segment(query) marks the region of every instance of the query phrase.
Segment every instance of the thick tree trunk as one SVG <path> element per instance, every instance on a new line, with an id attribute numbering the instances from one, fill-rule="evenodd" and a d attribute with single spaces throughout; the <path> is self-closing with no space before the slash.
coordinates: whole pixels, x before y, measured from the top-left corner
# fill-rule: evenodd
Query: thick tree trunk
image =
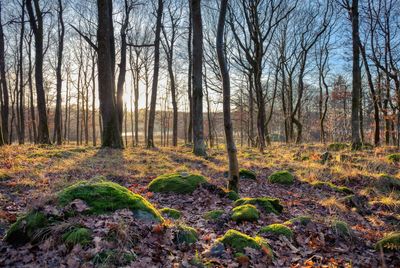
<path id="1" fill-rule="evenodd" d="M 233 132 L 230 107 L 230 79 L 226 61 L 225 59 L 223 38 L 226 12 L 227 10 L 228 0 L 221 0 L 221 4 L 217 32 L 217 36 L 216 45 L 218 60 L 220 68 L 223 85 L 223 103 L 224 125 L 226 141 L 226 145 L 229 163 L 229 170 L 228 189 L 233 191 L 238 192 L 239 171 L 238 164 L 237 155 L 237 151 L 234 139 Z"/>
<path id="2" fill-rule="evenodd" d="M 115 93 L 114 86 L 114 65 L 115 61 L 113 36 L 112 17 L 112 0 L 97 0 L 98 12 L 98 27 L 97 32 L 98 54 L 98 80 L 99 90 L 100 110 L 102 118 L 103 127 L 102 132 L 102 147 L 122 148 L 121 135 L 119 128 L 118 117 L 114 93 Z"/>
<path id="3" fill-rule="evenodd" d="M 151 100 L 148 127 L 147 142 L 147 147 L 150 148 L 155 147 L 154 142 L 154 128 L 156 108 L 157 94 L 158 81 L 159 71 L 160 49 L 160 36 L 162 23 L 163 5 L 163 0 L 158 0 L 157 21 L 156 25 L 155 38 L 154 64 L 152 87 Z"/>
<path id="4" fill-rule="evenodd" d="M 58 0 L 59 9 L 58 12 L 58 25 L 59 29 L 58 34 L 59 40 L 59 44 L 57 56 L 57 61 L 58 59 L 56 70 L 56 100 L 55 121 L 55 125 L 56 141 L 57 145 L 62 145 L 62 120 L 61 107 L 62 101 L 61 97 L 62 83 L 62 62 L 64 42 L 64 35 L 65 31 L 63 17 L 63 12 L 62 1 Z"/>
<path id="5" fill-rule="evenodd" d="M 202 27 L 201 4 L 201 0 L 191 0 L 192 25 L 193 27 L 193 54 L 192 61 L 193 77 L 193 122 L 193 144 L 194 142 L 193 150 L 194 154 L 200 156 L 206 156 L 206 150 L 204 141 L 203 124 L 203 101 L 202 103 L 203 95 L 202 85 L 203 49 L 203 31 Z"/>
<path id="6" fill-rule="evenodd" d="M 32 0 L 27 0 L 27 9 L 28 11 L 30 24 L 34 34 L 35 44 L 35 81 L 37 97 L 37 106 L 39 114 L 38 137 L 38 143 L 45 144 L 50 144 L 49 129 L 48 130 L 47 114 L 45 92 L 44 90 L 43 79 L 43 15 L 39 5 L 39 0 L 33 0 L 34 4 L 34 10 L 32 4 Z"/>

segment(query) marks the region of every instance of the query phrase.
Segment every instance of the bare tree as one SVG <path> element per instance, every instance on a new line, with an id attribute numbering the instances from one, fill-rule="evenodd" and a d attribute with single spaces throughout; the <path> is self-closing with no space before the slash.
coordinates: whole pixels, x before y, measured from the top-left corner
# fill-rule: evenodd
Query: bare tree
<path id="1" fill-rule="evenodd" d="M 223 103 L 224 125 L 226 141 L 226 145 L 229 163 L 229 172 L 228 189 L 233 191 L 238 192 L 239 168 L 238 169 L 237 151 L 234 139 L 233 132 L 232 122 L 231 118 L 230 101 L 230 79 L 226 61 L 224 53 L 224 38 L 223 40 L 226 13 L 227 13 L 228 0 L 221 0 L 221 4 L 219 17 L 216 44 L 219 65 L 221 70 L 221 75 L 223 86 Z"/>
<path id="2" fill-rule="evenodd" d="M 29 16 L 30 25 L 34 35 L 35 45 L 35 80 L 37 99 L 37 106 L 39 114 L 38 137 L 38 142 L 44 144 L 50 144 L 49 131 L 48 127 L 47 114 L 46 101 L 44 88 L 43 83 L 43 55 L 44 57 L 43 48 L 43 17 L 44 15 L 41 9 L 39 4 L 39 0 L 27 0 L 27 9 Z"/>
<path id="3" fill-rule="evenodd" d="M 1 89 L 0 93 L 1 116 L 2 122 L 2 133 L 3 133 L 2 137 L 4 143 L 8 143 L 8 138 L 9 126 L 8 128 L 9 120 L 9 96 L 7 84 L 5 65 L 5 48 L 4 37 L 3 26 L 1 17 L 2 13 L 2 2 L 0 2 L 0 81 L 0 85 Z"/>

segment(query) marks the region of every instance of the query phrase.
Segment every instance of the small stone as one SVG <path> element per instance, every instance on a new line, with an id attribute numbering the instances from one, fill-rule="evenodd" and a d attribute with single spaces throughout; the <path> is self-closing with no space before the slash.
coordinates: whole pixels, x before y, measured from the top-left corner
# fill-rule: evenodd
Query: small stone
<path id="1" fill-rule="evenodd" d="M 225 246 L 221 243 L 216 243 L 210 250 L 210 255 L 214 257 L 221 257 L 225 251 Z"/>

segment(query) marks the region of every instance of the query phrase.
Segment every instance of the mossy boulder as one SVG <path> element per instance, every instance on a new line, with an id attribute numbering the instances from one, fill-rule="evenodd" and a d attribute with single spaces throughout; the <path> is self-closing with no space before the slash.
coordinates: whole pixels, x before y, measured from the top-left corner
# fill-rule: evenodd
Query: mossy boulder
<path id="1" fill-rule="evenodd" d="M 135 216 L 141 219 L 145 219 L 157 221 L 163 221 L 163 219 L 159 212 L 150 202 L 140 195 L 132 193 L 131 191 L 124 187 L 112 182 L 106 181 L 99 181 L 95 182 L 79 182 L 68 187 L 58 193 L 58 200 L 60 205 L 63 206 L 67 205 L 76 199 L 84 201 L 89 207 L 84 213 L 89 214 L 100 214 L 112 212 L 119 209 L 129 209 L 133 212 Z"/>
<path id="2" fill-rule="evenodd" d="M 343 143 L 332 143 L 328 145 L 328 150 L 331 151 L 339 151 L 347 149 L 350 147 L 349 144 Z"/>
<path id="3" fill-rule="evenodd" d="M 287 225 L 297 224 L 306 225 L 312 221 L 312 218 L 309 216 L 299 216 L 295 217 L 285 222 L 284 224 Z"/>
<path id="4" fill-rule="evenodd" d="M 280 203 L 279 199 L 270 197 L 264 197 L 252 198 L 246 197 L 248 198 L 241 198 L 235 201 L 233 205 L 238 206 L 249 204 L 258 206 L 264 213 L 273 213 L 277 214 L 277 215 L 281 213 L 283 209 L 283 207 Z"/>
<path id="5" fill-rule="evenodd" d="M 333 222 L 332 220 L 331 226 L 334 232 L 339 236 L 347 238 L 352 236 L 352 231 L 348 224 L 346 222 L 339 220 L 334 220 Z"/>
<path id="6" fill-rule="evenodd" d="M 376 243 L 375 247 L 377 250 L 390 251 L 400 251 L 400 232 L 392 232 L 394 233 L 389 233 L 389 234 L 385 236 L 380 240 Z"/>
<path id="7" fill-rule="evenodd" d="M 213 210 L 206 212 L 203 217 L 208 220 L 218 220 L 224 213 L 224 211 L 222 210 Z"/>
<path id="8" fill-rule="evenodd" d="M 83 246 L 90 244 L 92 240 L 91 231 L 92 230 L 82 227 L 74 227 L 66 232 L 62 235 L 62 239 L 64 242 L 68 247 L 72 247 L 78 244 L 82 245 Z"/>
<path id="9" fill-rule="evenodd" d="M 267 226 L 261 228 L 259 232 L 260 233 L 272 234 L 273 235 L 278 236 L 282 235 L 290 239 L 293 237 L 293 231 L 287 226 L 283 224 L 280 224 L 276 223 L 278 224 L 271 224 Z"/>
<path id="10" fill-rule="evenodd" d="M 203 176 L 199 175 L 184 173 L 174 173 L 172 174 L 168 174 L 162 175 L 151 181 L 148 186 L 149 190 L 153 192 L 170 193 L 187 194 L 191 193 L 198 188 L 201 183 L 206 183 L 206 179 Z"/>
<path id="11" fill-rule="evenodd" d="M 290 185 L 294 183 L 294 177 L 289 171 L 283 170 L 285 171 L 279 171 L 275 172 L 268 177 L 269 182 L 274 183 L 276 183 L 284 185 Z"/>
<path id="12" fill-rule="evenodd" d="M 391 163 L 400 163 L 400 153 L 393 153 L 395 154 L 391 154 L 387 156 L 388 161 Z"/>
<path id="13" fill-rule="evenodd" d="M 267 242 L 260 237 L 257 236 L 253 238 L 245 234 L 235 230 L 230 229 L 221 237 L 217 239 L 216 243 L 221 243 L 225 246 L 233 249 L 235 253 L 244 253 L 245 248 L 251 248 L 261 250 L 272 256 L 272 251 L 269 246 Z"/>
<path id="14" fill-rule="evenodd" d="M 395 177 L 384 174 L 384 175 L 379 176 L 374 183 L 375 188 L 384 193 L 387 193 L 396 191 L 400 191 L 400 179 L 399 179 Z"/>
<path id="15" fill-rule="evenodd" d="M 232 209 L 232 212 L 231 219 L 237 222 L 250 221 L 257 221 L 259 218 L 259 212 L 257 208 L 253 205 L 249 204 L 244 204 L 246 205 L 241 205 L 236 207 Z"/>
<path id="16" fill-rule="evenodd" d="M 311 185 L 317 188 L 325 189 L 329 189 L 334 191 L 349 194 L 353 194 L 353 191 L 349 188 L 345 186 L 338 186 L 334 184 L 331 182 L 317 181 L 315 181 L 311 183 Z"/>
<path id="17" fill-rule="evenodd" d="M 239 171 L 239 177 L 242 179 L 247 179 L 256 180 L 256 173 L 254 171 L 242 168 Z"/>
<path id="18" fill-rule="evenodd" d="M 174 242 L 177 244 L 183 244 L 183 243 L 187 244 L 191 244 L 195 243 L 198 239 L 198 235 L 196 229 L 193 228 L 185 225 L 180 224 L 178 225 L 177 225 L 175 230 L 174 231 Z"/>
<path id="19" fill-rule="evenodd" d="M 37 211 L 32 211 L 17 219 L 17 221 L 11 225 L 4 238 L 4 240 L 11 244 L 16 245 L 22 245 L 28 242 L 34 242 L 36 241 L 41 230 L 46 227 L 49 223 L 49 221 L 45 214 L 41 212 Z"/>
<path id="20" fill-rule="evenodd" d="M 178 219 L 180 218 L 182 213 L 178 210 L 171 208 L 163 208 L 159 210 L 162 215 L 173 219 Z"/>

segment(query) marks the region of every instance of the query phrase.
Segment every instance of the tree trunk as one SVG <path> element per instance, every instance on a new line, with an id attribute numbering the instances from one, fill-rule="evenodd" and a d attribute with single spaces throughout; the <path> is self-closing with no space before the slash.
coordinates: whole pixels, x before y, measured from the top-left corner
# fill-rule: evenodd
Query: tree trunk
<path id="1" fill-rule="evenodd" d="M 56 100 L 55 121 L 55 125 L 56 141 L 57 145 L 62 145 L 62 130 L 61 125 L 62 119 L 61 110 L 62 98 L 61 100 L 62 80 L 62 59 L 63 55 L 64 37 L 65 27 L 64 29 L 63 12 L 62 1 L 58 0 L 59 9 L 58 12 L 58 25 L 59 29 L 58 33 L 59 41 L 59 45 L 57 55 L 57 61 L 58 59 L 56 70 Z"/>
<path id="2" fill-rule="evenodd" d="M 352 0 L 352 5 L 350 13 L 352 25 L 352 38 L 353 54 L 352 87 L 352 110 L 351 114 L 352 144 L 352 149 L 357 150 L 361 148 L 360 127 L 360 106 L 361 78 L 359 44 L 359 19 L 358 4 L 358 0 Z"/>
<path id="3" fill-rule="evenodd" d="M 96 115 L 95 102 L 95 98 L 96 94 L 95 93 L 96 88 L 95 75 L 95 59 L 96 57 L 95 52 L 92 56 L 92 70 L 91 74 L 92 78 L 92 119 L 91 117 L 92 123 L 92 138 L 93 146 L 95 146 L 97 145 L 96 134 Z"/>
<path id="4" fill-rule="evenodd" d="M 188 95 L 189 107 L 189 119 L 187 131 L 187 139 L 188 143 L 192 143 L 193 137 L 193 129 L 192 125 L 193 117 L 193 111 L 192 90 L 192 12 L 190 7 L 189 9 L 189 19 L 188 40 L 188 86 L 187 91 Z"/>
<path id="5" fill-rule="evenodd" d="M 33 0 L 35 12 L 33 9 L 32 0 L 27 0 L 27 9 L 28 11 L 30 24 L 34 34 L 35 44 L 35 81 L 37 96 L 37 105 L 39 114 L 38 137 L 38 142 L 42 144 L 50 144 L 49 132 L 47 118 L 46 100 L 43 82 L 43 19 L 43 15 L 39 5 L 39 0 Z"/>
<path id="6" fill-rule="evenodd" d="M 9 96 L 6 78 L 5 65 L 5 52 L 3 26 L 1 18 L 1 12 L 2 2 L 0 2 L 0 77 L 1 89 L 0 93 L 1 107 L 1 112 L 3 140 L 4 144 L 9 143 L 8 139 L 9 127 Z"/>
<path id="7" fill-rule="evenodd" d="M 100 110 L 102 118 L 103 127 L 102 132 L 102 147 L 122 148 L 121 138 L 121 134 L 119 130 L 118 117 L 114 93 L 115 93 L 114 86 L 114 65 L 115 61 L 114 48 L 112 18 L 112 0 L 97 0 L 98 14 L 98 27 L 97 32 L 98 54 L 98 80 L 99 90 Z"/>
<path id="8" fill-rule="evenodd" d="M 225 18 L 228 4 L 228 0 L 221 0 L 221 4 L 217 32 L 217 36 L 216 45 L 218 60 L 220 68 L 223 85 L 223 103 L 224 125 L 227 151 L 229 163 L 229 170 L 228 189 L 233 191 L 238 192 L 239 168 L 238 169 L 237 151 L 236 146 L 234 141 L 230 107 L 230 80 L 229 73 L 226 62 L 224 52 L 224 45 L 223 41 Z"/>
<path id="9" fill-rule="evenodd" d="M 202 101 L 203 95 L 202 87 L 203 47 L 203 31 L 202 27 L 201 4 L 201 0 L 191 0 L 191 6 L 193 33 L 193 55 L 192 59 L 193 79 L 193 120 L 192 124 L 193 128 L 193 140 L 194 144 L 193 149 L 194 154 L 200 156 L 206 156 L 206 150 L 204 141 L 203 124 L 203 105 Z"/>
<path id="10" fill-rule="evenodd" d="M 159 74 L 160 46 L 160 37 L 162 21 L 163 7 L 163 0 L 158 0 L 157 21 L 156 25 L 155 38 L 154 62 L 154 64 L 152 87 L 151 99 L 149 119 L 148 126 L 147 143 L 147 147 L 150 148 L 155 147 L 154 142 L 154 128 L 156 108 L 157 95 L 158 79 Z"/>

